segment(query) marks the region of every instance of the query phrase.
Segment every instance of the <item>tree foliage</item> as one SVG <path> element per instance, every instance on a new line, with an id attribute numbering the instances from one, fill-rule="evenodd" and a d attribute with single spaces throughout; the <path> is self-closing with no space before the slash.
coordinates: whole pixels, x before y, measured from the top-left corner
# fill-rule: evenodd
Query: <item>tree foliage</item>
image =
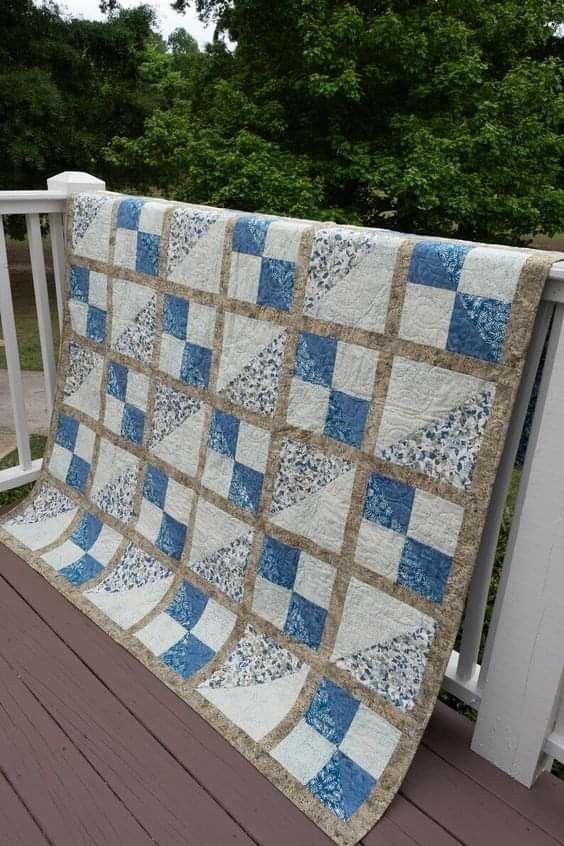
<path id="1" fill-rule="evenodd" d="M 215 39 L 202 53 L 186 31 L 176 30 L 166 44 L 152 32 L 151 12 L 144 7 L 123 12 L 114 0 L 105 0 L 109 20 L 103 23 L 67 20 L 51 5 L 36 10 L 30 0 L 7 0 L 7 34 L 0 46 L 0 143 L 6 151 L 0 164 L 12 184 L 67 167 L 107 175 L 112 186 L 159 192 L 182 200 L 511 243 L 564 229 L 564 193 L 561 181 L 563 92 L 562 43 L 557 27 L 564 19 L 564 0 L 217 0 L 194 0 L 199 15 L 215 25 Z M 181 11 L 191 0 L 177 0 L 172 4 Z"/>

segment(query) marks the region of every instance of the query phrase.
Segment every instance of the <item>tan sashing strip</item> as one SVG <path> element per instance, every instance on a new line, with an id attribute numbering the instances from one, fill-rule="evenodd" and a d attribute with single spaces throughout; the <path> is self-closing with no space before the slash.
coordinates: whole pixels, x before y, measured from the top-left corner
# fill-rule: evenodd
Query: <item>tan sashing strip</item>
<path id="1" fill-rule="evenodd" d="M 111 636 L 130 651 L 222 733 L 247 758 L 339 845 L 350 846 L 371 828 L 397 792 L 431 713 L 457 631 L 495 476 L 542 289 L 552 263 L 562 258 L 559 254 L 531 253 L 523 268 L 513 305 L 502 364 L 496 365 L 399 339 L 398 332 L 411 251 L 417 239 L 406 237 L 398 254 L 384 333 L 376 334 L 301 315 L 307 266 L 315 224 L 303 232 L 292 312 L 287 313 L 234 300 L 226 295 L 235 212 L 226 225 L 220 293 L 206 292 L 166 281 L 171 215 L 178 204 L 169 204 L 163 227 L 160 277 L 155 278 L 113 266 L 116 227 L 112 224 L 109 264 L 76 257 L 78 263 L 108 276 L 108 320 L 105 345 L 96 344 L 72 332 L 68 310 L 69 253 L 65 278 L 65 311 L 55 408 L 45 455 L 51 454 L 59 409 L 65 411 L 95 431 L 96 439 L 90 476 L 84 497 L 50 475 L 45 461 L 36 491 L 44 481 L 62 491 L 82 509 L 86 509 L 126 536 L 105 571 L 82 587 L 82 591 L 99 583 L 116 567 L 129 539 L 174 572 L 174 581 L 160 603 L 127 633 L 117 626 L 39 558 L 0 527 L 0 538 Z M 462 491 L 406 468 L 373 457 L 373 452 L 395 354 L 492 381 L 497 386 L 492 414 L 484 436 L 470 491 Z M 402 731 L 400 743 L 371 796 L 347 823 L 341 822 L 267 753 L 299 722 L 322 675 L 328 676 Z M 354 563 L 354 552 L 368 473 L 379 469 L 387 475 L 464 506 L 464 517 L 445 596 L 441 607 Z M 353 575 L 435 618 L 438 626 L 415 709 L 404 714 L 329 661 L 347 589 Z M 298 335 L 302 329 L 371 348 L 379 352 L 374 395 L 361 451 L 289 425 L 285 421 L 289 382 Z M 217 308 L 213 366 L 209 392 L 187 385 L 158 370 L 161 333 L 157 328 L 150 368 L 111 349 L 113 279 L 129 280 L 153 289 L 157 299 L 157 322 L 162 312 L 164 291 Z M 196 691 L 195 687 L 221 665 L 242 635 L 248 622 L 275 638 L 311 668 L 293 710 L 263 741 L 255 744 Z M 277 456 L 280 441 L 288 436 L 354 463 L 356 474 L 341 552 L 337 555 L 268 522 L 268 511 L 278 465 Z M 103 426 L 107 364 L 110 358 L 151 379 L 146 421 L 151 419 L 157 381 L 205 403 L 205 418 L 196 474 L 190 478 L 148 451 L 149 425 L 145 429 L 142 447 L 127 443 Z M 139 462 L 133 514 L 139 513 L 144 465 L 149 461 L 194 492 L 185 548 L 180 562 L 171 561 L 138 532 L 96 507 L 88 498 L 102 437 L 136 456 Z M 297 643 L 252 611 L 252 591 L 264 531 L 274 537 L 293 544 L 335 567 L 336 579 L 319 653 Z M 167 668 L 135 638 L 134 634 L 167 607 L 183 579 L 191 581 L 238 616 L 233 632 L 208 666 L 185 682 Z M 269 419 L 236 405 L 215 391 L 223 339 L 223 317 L 226 310 L 242 316 L 268 320 L 288 331 L 276 413 Z M 207 448 L 206 435 L 212 407 L 227 411 L 272 433 L 260 511 L 256 516 L 240 509 L 201 485 Z M 197 503 L 200 497 L 236 517 L 255 531 L 242 603 L 237 603 L 188 567 Z M 100 415 L 98 421 L 64 403 L 63 387 L 70 341 L 105 357 L 100 390 Z M 41 552 L 50 551 L 70 536 L 80 519 L 80 510 L 63 534 Z M 70 200 L 67 216 L 67 244 L 72 226 L 73 204 Z M 34 497 L 34 492 L 9 515 L 22 512 Z"/>

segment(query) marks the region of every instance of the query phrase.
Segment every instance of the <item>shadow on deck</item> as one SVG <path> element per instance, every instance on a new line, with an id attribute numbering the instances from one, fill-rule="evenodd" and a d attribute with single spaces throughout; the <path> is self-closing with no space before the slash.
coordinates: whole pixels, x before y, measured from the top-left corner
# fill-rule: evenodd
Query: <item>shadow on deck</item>
<path id="1" fill-rule="evenodd" d="M 5 846 L 103 846 L 159 844 L 170 846 L 222 846 L 228 843 L 284 846 L 330 846 L 330 841 L 215 731 L 136 660 L 87 619 L 13 553 L 0 548 L 0 842 Z M 564 843 L 564 783 L 545 773 L 529 791 L 469 750 L 471 726 L 464 718 L 439 703 L 403 787 L 380 823 L 361 841 L 367 846 L 446 846 L 460 843 L 478 846 L 509 843 L 547 846 Z"/>

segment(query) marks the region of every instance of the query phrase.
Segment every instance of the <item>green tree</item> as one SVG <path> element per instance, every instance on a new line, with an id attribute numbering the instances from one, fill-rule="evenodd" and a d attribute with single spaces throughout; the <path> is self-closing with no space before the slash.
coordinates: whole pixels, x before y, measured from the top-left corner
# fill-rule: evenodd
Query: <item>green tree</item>
<path id="1" fill-rule="evenodd" d="M 176 197 L 258 210 L 307 215 L 407 230 L 517 243 L 541 231 L 551 234 L 564 227 L 564 194 L 561 183 L 562 45 L 556 28 L 564 19 L 563 0 L 284 0 L 195 0 L 199 14 L 216 25 L 216 38 L 205 52 L 187 56 L 182 68 L 169 67 L 175 83 L 160 82 L 161 105 L 149 116 L 140 137 L 120 135 L 108 150 L 111 163 Z M 181 10 L 190 0 L 178 0 L 172 5 Z"/>

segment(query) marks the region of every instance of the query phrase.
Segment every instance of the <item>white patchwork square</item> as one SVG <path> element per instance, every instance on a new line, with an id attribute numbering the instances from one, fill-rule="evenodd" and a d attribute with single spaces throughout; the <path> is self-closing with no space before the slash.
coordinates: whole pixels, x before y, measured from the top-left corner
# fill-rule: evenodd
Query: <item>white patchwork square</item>
<path id="1" fill-rule="evenodd" d="M 321 434 L 325 427 L 328 411 L 330 391 L 323 386 L 305 382 L 297 378 L 292 378 L 289 390 L 287 414 L 287 420 L 291 425 Z"/>
<path id="2" fill-rule="evenodd" d="M 155 655 L 161 655 L 173 646 L 185 636 L 186 630 L 175 620 L 166 613 L 162 612 L 153 620 L 139 631 L 135 636 Z"/>
<path id="3" fill-rule="evenodd" d="M 89 277 L 89 287 L 88 300 L 89 304 L 105 310 L 107 309 L 107 278 L 105 274 L 91 271 Z"/>
<path id="4" fill-rule="evenodd" d="M 219 453 L 212 449 L 208 449 L 202 482 L 206 486 L 221 496 L 227 499 L 229 493 L 234 465 L 234 461 L 227 456 Z"/>
<path id="5" fill-rule="evenodd" d="M 401 734 L 399 730 L 382 717 L 367 708 L 361 703 L 345 736 L 339 747 L 341 751 L 354 761 L 376 780 L 380 778 L 398 744 Z"/>
<path id="6" fill-rule="evenodd" d="M 449 556 L 454 555 L 463 518 L 464 510 L 461 506 L 417 489 L 415 493 L 408 529 L 408 536 Z"/>
<path id="7" fill-rule="evenodd" d="M 72 298 L 68 300 L 68 304 L 71 321 L 71 325 L 74 331 L 82 336 L 86 336 L 86 332 L 88 312 L 88 305 Z"/>
<path id="8" fill-rule="evenodd" d="M 183 355 L 185 346 L 185 342 L 164 332 L 161 339 L 160 360 L 160 369 L 176 378 L 179 378 L 181 369 Z"/>
<path id="9" fill-rule="evenodd" d="M 335 569 L 330 565 L 301 551 L 294 586 L 294 590 L 303 597 L 323 608 L 328 610 L 335 576 Z"/>
<path id="10" fill-rule="evenodd" d="M 120 434 L 124 408 L 124 403 L 112 395 L 106 394 L 106 403 L 104 417 L 104 425 L 115 433 Z"/>
<path id="11" fill-rule="evenodd" d="M 336 750 L 336 746 L 329 741 L 302 719 L 292 731 L 272 750 L 271 755 L 303 785 L 307 784 L 328 762 Z"/>
<path id="12" fill-rule="evenodd" d="M 216 312 L 215 308 L 197 303 L 192 301 L 189 308 L 187 328 L 187 340 L 191 343 L 209 348 L 213 347 Z"/>
<path id="13" fill-rule="evenodd" d="M 192 628 L 191 633 L 215 652 L 217 652 L 223 645 L 233 629 L 236 619 L 233 613 L 216 602 L 211 599 L 207 602 L 205 609 L 194 627 Z"/>
<path id="14" fill-rule="evenodd" d="M 80 423 L 78 430 L 74 451 L 75 454 L 89 463 L 91 459 L 94 447 L 95 437 L 95 433 L 88 427 Z"/>
<path id="15" fill-rule="evenodd" d="M 528 257 L 527 253 L 500 247 L 474 247 L 467 253 L 460 276 L 458 290 L 463 293 L 501 300 L 508 303 L 512 302 L 523 266 Z"/>
<path id="16" fill-rule="evenodd" d="M 359 531 L 356 552 L 356 560 L 365 567 L 390 579 L 395 581 L 398 572 L 405 541 L 405 537 L 401 534 L 372 521 L 363 519 Z"/>
<path id="17" fill-rule="evenodd" d="M 270 436 L 269 432 L 248 423 L 244 421 L 240 421 L 238 437 L 235 457 L 237 462 L 241 463 L 264 474 L 267 463 L 270 440 Z"/>
<path id="18" fill-rule="evenodd" d="M 168 204 L 153 202 L 145 202 L 140 211 L 138 229 L 143 232 L 156 235 L 161 235 L 164 215 L 168 207 Z"/>
<path id="19" fill-rule="evenodd" d="M 229 296 L 247 302 L 256 302 L 259 286 L 262 263 L 262 258 L 258 256 L 241 253 L 234 251 L 231 257 L 231 263 L 228 287 L 228 292 Z"/>
<path id="20" fill-rule="evenodd" d="M 372 397 L 378 357 L 378 352 L 360 346 L 339 341 L 337 345 L 337 350 L 332 385 L 334 389 L 362 399 L 370 401 Z"/>
<path id="21" fill-rule="evenodd" d="M 58 571 L 80 559 L 84 554 L 83 550 L 71 540 L 67 540 L 60 546 L 41 556 L 51 567 Z"/>
<path id="22" fill-rule="evenodd" d="M 296 263 L 297 261 L 300 244 L 304 231 L 308 228 L 307 225 L 285 220 L 273 221 L 268 228 L 266 236 L 263 254 L 269 257 Z"/>
<path id="23" fill-rule="evenodd" d="M 408 283 L 401 315 L 400 335 L 403 339 L 444 349 L 446 346 L 455 299 L 455 292 L 426 285 Z"/>
<path id="24" fill-rule="evenodd" d="M 136 525 L 137 530 L 139 531 L 154 544 L 159 534 L 163 517 L 163 511 L 157 506 L 143 498 L 141 502 L 139 519 Z"/>
<path id="25" fill-rule="evenodd" d="M 187 524 L 193 500 L 194 492 L 169 477 L 167 488 L 164 509 L 170 516 L 184 524 Z"/>
<path id="26" fill-rule="evenodd" d="M 114 263 L 128 268 L 135 269 L 136 265 L 137 243 L 137 231 L 123 228 L 117 228 L 115 239 Z"/>
<path id="27" fill-rule="evenodd" d="M 255 582 L 253 601 L 253 611 L 276 626 L 277 628 L 282 629 L 286 621 L 291 600 L 291 592 L 285 588 L 257 575 Z"/>
<path id="28" fill-rule="evenodd" d="M 149 385 L 149 381 L 146 376 L 129 368 L 127 377 L 126 402 L 144 411 L 147 409 L 147 401 Z"/>
<path id="29" fill-rule="evenodd" d="M 49 470 L 58 478 L 64 481 L 67 475 L 73 455 L 69 450 L 55 443 L 52 449 L 51 458 L 49 462 Z"/>
<path id="30" fill-rule="evenodd" d="M 99 535 L 92 547 L 88 550 L 88 554 L 93 557 L 102 564 L 107 565 L 117 550 L 122 539 L 121 535 L 109 526 L 103 525 Z"/>

